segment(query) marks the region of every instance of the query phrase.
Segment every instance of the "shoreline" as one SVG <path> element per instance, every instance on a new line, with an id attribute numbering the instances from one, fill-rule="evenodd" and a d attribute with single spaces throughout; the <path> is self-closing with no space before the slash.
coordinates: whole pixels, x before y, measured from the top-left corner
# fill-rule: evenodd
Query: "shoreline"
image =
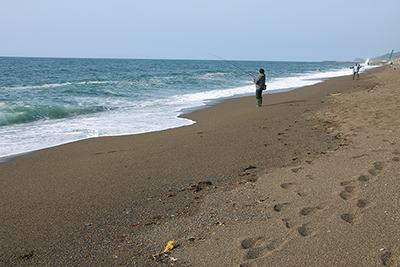
<path id="1" fill-rule="evenodd" d="M 232 99 L 250 97 L 253 95 L 249 94 L 245 94 L 247 95 L 242 95 L 223 98 L 211 100 L 208 101 L 205 105 L 191 108 L 186 108 L 179 111 L 180 115 L 176 116 L 179 118 L 185 118 L 185 116 L 190 114 L 194 112 L 209 108 L 211 108 L 216 105 L 223 103 L 225 101 Z M 7 162 L 15 158 L 40 151 L 46 149 L 48 149 L 59 146 L 82 141 L 90 139 L 98 138 L 100 137 L 90 137 L 88 138 L 79 140 L 71 141 L 64 143 L 48 147 L 44 147 L 39 149 L 15 154 L 1 157 L 0 160 L 0 164 Z M 286 89 L 274 90 L 270 92 L 264 92 L 263 96 L 265 95 L 288 92 L 302 87 L 295 87 L 297 88 Z M 102 138 L 115 137 L 121 136 L 138 135 L 136 134 L 123 134 L 119 135 L 111 135 L 101 136 Z M 154 132 L 160 132 L 168 130 L 175 129 L 183 127 L 187 127 L 184 125 L 173 128 L 169 128 L 161 130 L 153 131 Z M 143 133 L 138 134 L 145 134 L 153 132 L 147 132 Z M 194 123 L 198 123 L 195 120 Z"/>
<path id="2" fill-rule="evenodd" d="M 241 239 L 247 231 L 257 231 L 251 221 L 256 194 L 250 194 L 251 201 L 249 211 L 244 200 L 235 202 L 237 207 L 244 208 L 243 213 L 237 214 L 225 207 L 221 210 L 216 206 L 225 204 L 230 193 L 233 199 L 253 188 L 263 188 L 265 175 L 312 162 L 349 146 L 351 142 L 335 136 L 333 129 L 340 127 L 334 119 L 324 120 L 318 112 L 324 109 L 338 95 L 355 93 L 374 87 L 371 75 L 363 74 L 359 81 L 352 81 L 350 76 L 329 79 L 321 83 L 287 92 L 265 95 L 264 107 L 255 109 L 254 96 L 230 99 L 211 107 L 181 116 L 196 121 L 193 125 L 156 132 L 128 136 L 104 137 L 89 139 L 38 151 L 0 164 L 1 185 L 3 198 L 1 205 L 3 234 L 0 245 L 1 249 L 0 261 L 6 265 L 31 265 L 36 263 L 43 266 L 60 265 L 100 265 L 104 266 L 137 264 L 141 266 L 158 264 L 150 256 L 163 249 L 169 240 L 174 240 L 181 246 L 170 254 L 180 259 L 174 264 L 178 266 L 205 266 L 207 260 L 201 257 L 208 255 L 209 264 L 224 264 L 225 257 L 215 258 L 223 251 L 217 244 L 233 238 L 238 249 L 235 253 L 242 256 L 252 249 L 240 247 Z M 269 221 L 268 217 L 273 217 L 279 196 L 260 195 L 258 200 L 264 204 L 268 214 L 256 223 Z M 263 249 L 258 256 L 244 260 L 231 255 L 231 263 L 265 260 L 264 255 L 271 254 Z M 220 226 L 227 232 L 249 227 L 246 231 L 225 237 Z M 263 236 L 257 249 L 264 248 L 269 242 Z M 207 242 L 215 242 L 213 249 L 207 251 Z M 283 248 L 287 242 L 276 242 L 275 247 Z M 32 257 L 17 259 L 21 255 L 26 255 L 33 251 Z M 298 190 L 297 195 L 307 195 L 307 190 Z M 281 185 L 280 179 L 269 185 Z M 159 261 L 168 262 L 170 258 L 164 257 Z M 380 68 L 376 75 L 388 70 Z M 213 232 L 217 234 L 220 241 L 216 241 Z M 223 210 L 230 215 L 225 219 Z M 276 233 L 282 233 L 283 229 L 277 229 Z M 232 194 L 237 189 L 240 195 Z"/>

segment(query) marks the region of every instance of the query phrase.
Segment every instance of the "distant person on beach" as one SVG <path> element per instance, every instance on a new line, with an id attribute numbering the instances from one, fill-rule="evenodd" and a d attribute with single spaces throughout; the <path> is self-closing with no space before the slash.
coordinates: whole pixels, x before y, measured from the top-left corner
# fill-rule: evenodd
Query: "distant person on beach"
<path id="1" fill-rule="evenodd" d="M 254 77 L 253 81 L 256 85 L 256 99 L 257 103 L 256 107 L 261 107 L 262 105 L 262 91 L 266 89 L 265 78 L 264 69 L 260 69 L 259 71 L 260 75 L 258 77 Z"/>
<path id="2" fill-rule="evenodd" d="M 359 78 L 359 71 L 361 67 L 359 63 L 358 66 L 356 62 L 355 65 L 349 68 L 352 69 L 353 69 L 353 81 L 355 77 L 355 75 L 357 75 L 357 81 Z"/>

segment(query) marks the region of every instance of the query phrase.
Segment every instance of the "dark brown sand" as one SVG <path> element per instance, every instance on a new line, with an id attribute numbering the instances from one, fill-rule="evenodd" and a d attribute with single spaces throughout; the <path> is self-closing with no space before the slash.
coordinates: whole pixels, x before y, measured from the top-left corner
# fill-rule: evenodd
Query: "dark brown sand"
<path id="1" fill-rule="evenodd" d="M 400 150 L 399 145 L 399 72 L 382 66 L 379 72 L 368 71 L 354 82 L 350 76 L 332 79 L 320 84 L 284 93 L 264 95 L 264 106 L 256 109 L 254 97 L 231 99 L 207 109 L 183 116 L 196 121 L 192 126 L 139 135 L 91 139 L 47 149 L 19 157 L 0 165 L 0 232 L 0 266 L 308 266 L 398 266 L 400 262 L 399 166 Z M 167 254 L 152 257 L 163 251 L 171 239 L 179 245 Z"/>

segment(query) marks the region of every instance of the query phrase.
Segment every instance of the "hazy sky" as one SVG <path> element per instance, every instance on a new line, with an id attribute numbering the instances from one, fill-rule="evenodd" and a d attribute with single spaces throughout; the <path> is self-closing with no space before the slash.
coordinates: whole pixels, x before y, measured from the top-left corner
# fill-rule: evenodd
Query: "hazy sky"
<path id="1" fill-rule="evenodd" d="M 290 0 L 118 0 L 0 0 L 0 56 L 62 57 L 108 58 L 184 59 L 217 59 L 208 52 L 230 60 L 320 61 L 325 60 L 349 60 L 379 56 L 389 52 L 393 49 L 400 51 L 400 0 Z"/>

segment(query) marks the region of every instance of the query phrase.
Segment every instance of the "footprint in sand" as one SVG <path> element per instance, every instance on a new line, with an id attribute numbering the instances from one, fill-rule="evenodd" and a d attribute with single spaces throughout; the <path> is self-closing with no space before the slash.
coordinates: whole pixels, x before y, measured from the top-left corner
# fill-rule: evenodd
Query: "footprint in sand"
<path id="1" fill-rule="evenodd" d="M 359 199 L 357 202 L 357 204 L 356 204 L 358 208 L 365 208 L 369 203 L 368 201 L 363 199 Z"/>
<path id="2" fill-rule="evenodd" d="M 241 247 L 242 249 L 246 249 L 253 248 L 257 243 L 258 242 L 264 238 L 260 236 L 261 237 L 254 238 L 250 238 L 244 239 L 241 243 Z"/>
<path id="3" fill-rule="evenodd" d="M 290 203 L 284 203 L 280 204 L 276 204 L 273 209 L 275 210 L 273 211 L 279 212 L 284 211 L 287 205 L 290 205 Z"/>
<path id="4" fill-rule="evenodd" d="M 368 171 L 371 175 L 376 176 L 383 170 L 384 166 L 384 162 L 376 162 L 374 163 L 374 167 L 373 169 L 369 169 Z"/>
<path id="5" fill-rule="evenodd" d="M 282 187 L 280 188 L 287 189 L 294 185 L 295 183 L 290 182 L 288 183 L 284 183 L 280 185 Z"/>
<path id="6" fill-rule="evenodd" d="M 344 186 L 344 190 L 339 194 L 342 199 L 346 200 L 351 199 L 355 191 L 355 186 L 349 185 L 351 182 L 349 181 L 345 181 L 347 182 L 341 182 L 341 186 Z"/>
<path id="7" fill-rule="evenodd" d="M 302 226 L 297 228 L 298 233 L 302 236 L 305 237 L 310 236 L 312 233 L 312 231 L 309 223 L 305 223 L 307 224 L 303 224 Z"/>
<path id="8" fill-rule="evenodd" d="M 318 206 L 316 207 L 308 207 L 304 208 L 300 211 L 300 215 L 305 216 L 306 216 L 310 215 L 314 213 L 318 210 L 322 209 L 323 208 Z"/>
<path id="9" fill-rule="evenodd" d="M 279 248 L 279 243 L 275 240 L 266 240 L 265 237 L 259 237 L 255 238 L 250 238 L 244 239 L 241 243 L 241 248 L 247 251 L 244 257 L 245 260 L 257 259 L 263 256 L 268 252 L 274 251 L 275 250 Z M 239 265 L 241 266 L 252 266 L 247 263 L 243 264 Z"/>
<path id="10" fill-rule="evenodd" d="M 368 176 L 366 175 L 361 175 L 358 177 L 358 181 L 362 182 L 366 182 L 370 180 Z"/>

